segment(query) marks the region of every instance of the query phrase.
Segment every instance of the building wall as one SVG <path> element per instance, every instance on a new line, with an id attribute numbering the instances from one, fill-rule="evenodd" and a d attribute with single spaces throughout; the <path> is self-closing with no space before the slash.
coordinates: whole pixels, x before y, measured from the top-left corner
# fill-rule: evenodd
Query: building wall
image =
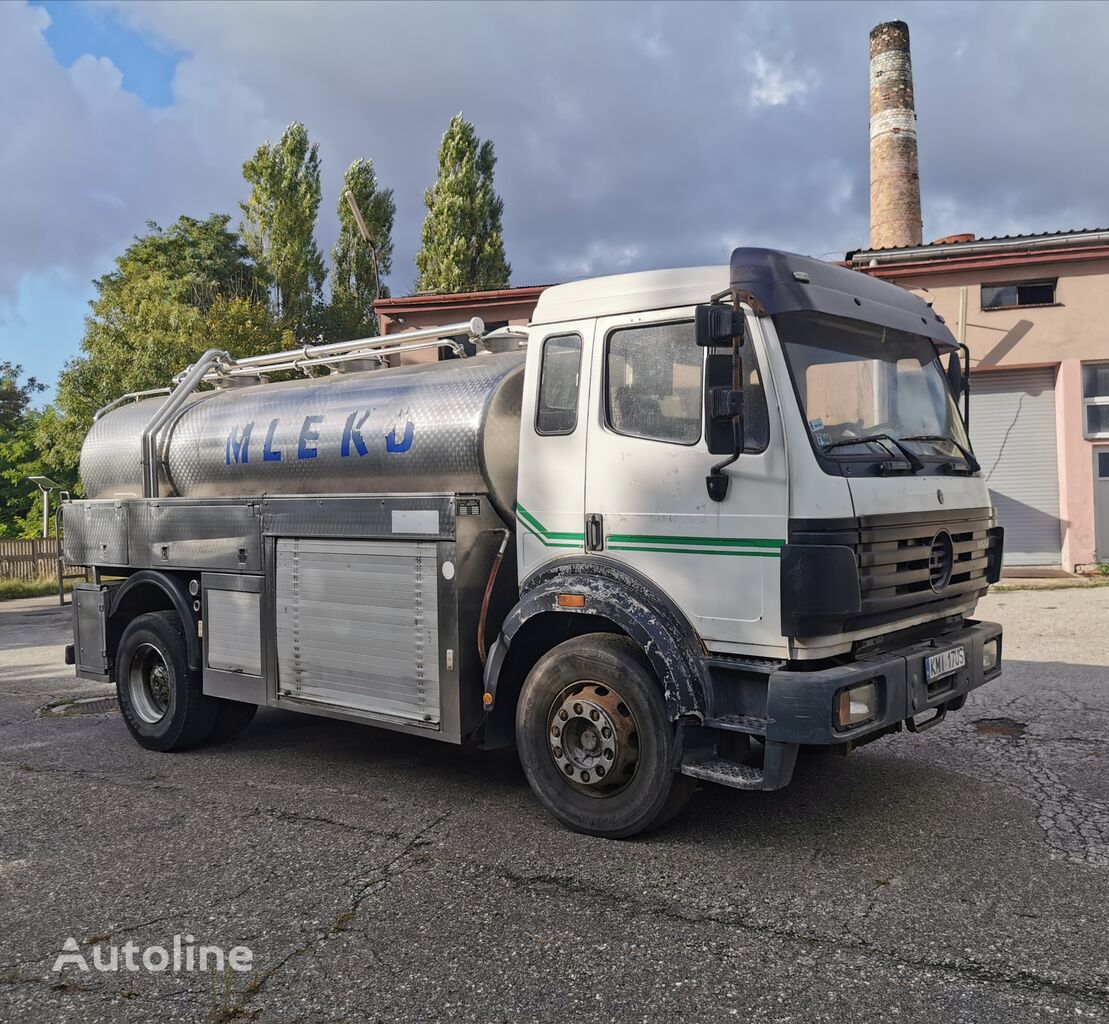
<path id="1" fill-rule="evenodd" d="M 1109 361 L 1109 258 L 1081 261 L 1037 262 L 1033 264 L 898 273 L 892 266 L 882 266 L 880 275 L 912 290 L 934 306 L 955 333 L 958 329 L 960 288 L 968 286 L 966 338 L 975 372 L 1030 366 L 1056 366 L 1057 451 L 1060 479 L 1060 513 L 1063 529 L 1062 561 L 1065 568 L 1087 567 L 1095 561 L 1095 497 L 1093 451 L 1098 443 L 1084 439 L 1084 417 L 1081 364 L 1085 361 Z M 982 310 L 981 284 L 1037 280 L 1057 277 L 1056 305 L 1002 310 Z"/>
<path id="2" fill-rule="evenodd" d="M 955 331 L 958 319 L 960 287 L 968 285 L 968 307 L 966 341 L 971 350 L 975 366 L 983 369 L 1038 365 L 1054 365 L 1070 359 L 1099 360 L 1109 359 L 1109 258 L 1081 263 L 1047 263 L 1026 267 L 1003 267 L 898 276 L 895 282 L 922 295 Z M 1057 305 L 988 311 L 981 309 L 981 284 L 1057 278 Z"/>
<path id="3" fill-rule="evenodd" d="M 521 295 L 492 298 L 479 293 L 450 296 L 418 296 L 407 300 L 401 299 L 379 301 L 375 306 L 382 334 L 393 335 L 424 328 L 464 322 L 477 315 L 487 324 L 506 323 L 510 326 L 522 326 L 529 322 L 541 289 L 520 289 Z M 391 357 L 391 365 L 437 361 L 442 351 L 428 348 Z"/>

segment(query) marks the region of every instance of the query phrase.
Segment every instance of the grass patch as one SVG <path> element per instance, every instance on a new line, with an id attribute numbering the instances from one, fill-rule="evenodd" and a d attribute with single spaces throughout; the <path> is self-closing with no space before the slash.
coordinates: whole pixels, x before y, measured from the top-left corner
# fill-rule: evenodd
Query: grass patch
<path id="1" fill-rule="evenodd" d="M 0 579 L 0 601 L 49 595 L 56 594 L 58 585 L 56 576 L 49 576 L 30 580 Z M 68 579 L 65 583 L 66 590 L 71 590 L 76 581 Z"/>
<path id="2" fill-rule="evenodd" d="M 1085 577 L 1081 578 L 1052 580 L 1047 581 L 1031 578 L 1026 582 L 1015 579 L 1008 582 L 990 585 L 990 593 L 1001 593 L 1021 591 L 1050 591 L 1070 589 L 1091 589 L 1109 587 L 1109 578 L 1099 577 Z"/>

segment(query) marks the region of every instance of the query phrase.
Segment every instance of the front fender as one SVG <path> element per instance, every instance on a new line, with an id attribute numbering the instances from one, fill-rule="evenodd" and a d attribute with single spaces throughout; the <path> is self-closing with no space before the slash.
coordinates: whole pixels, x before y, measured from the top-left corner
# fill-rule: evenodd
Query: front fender
<path id="1" fill-rule="evenodd" d="M 646 578 L 614 560 L 595 555 L 570 558 L 553 565 L 548 564 L 522 584 L 520 600 L 506 617 L 486 665 L 485 677 L 486 707 L 493 709 L 499 676 L 515 637 L 537 614 L 552 613 L 601 617 L 628 635 L 645 653 L 661 684 L 670 719 L 691 715 L 700 720 L 706 715 L 707 699 L 699 658 L 705 651 L 699 637 L 674 603 Z M 581 595 L 585 599 L 582 607 L 567 607 L 558 603 L 559 594 Z"/>

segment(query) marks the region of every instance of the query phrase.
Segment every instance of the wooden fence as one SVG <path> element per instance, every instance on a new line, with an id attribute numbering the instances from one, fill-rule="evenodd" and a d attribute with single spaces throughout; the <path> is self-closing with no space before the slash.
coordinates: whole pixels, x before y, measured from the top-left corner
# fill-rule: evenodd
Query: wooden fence
<path id="1" fill-rule="evenodd" d="M 57 575 L 58 544 L 56 537 L 28 539 L 0 539 L 0 579 L 32 580 L 42 577 L 52 577 Z"/>

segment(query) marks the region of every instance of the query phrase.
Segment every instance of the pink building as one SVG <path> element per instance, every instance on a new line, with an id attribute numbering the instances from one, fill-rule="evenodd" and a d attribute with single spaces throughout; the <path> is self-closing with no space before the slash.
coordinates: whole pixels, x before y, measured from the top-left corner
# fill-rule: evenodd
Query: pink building
<path id="1" fill-rule="evenodd" d="M 1070 571 L 1109 561 L 1109 230 L 1095 229 L 987 239 L 958 235 L 934 243 L 848 253 L 851 267 L 892 281 L 919 294 L 939 311 L 970 349 L 972 370 L 971 437 L 1006 532 L 1006 565 L 1058 566 Z"/>

